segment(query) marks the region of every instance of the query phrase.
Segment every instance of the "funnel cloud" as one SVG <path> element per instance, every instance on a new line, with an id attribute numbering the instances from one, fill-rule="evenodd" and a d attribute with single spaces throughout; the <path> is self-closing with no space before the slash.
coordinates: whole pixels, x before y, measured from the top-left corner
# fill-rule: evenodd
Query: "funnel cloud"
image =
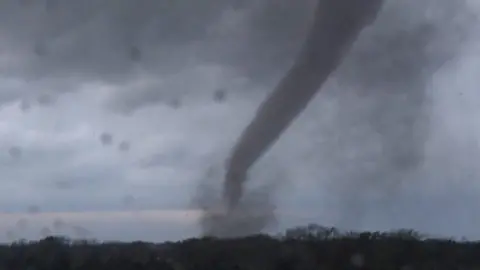
<path id="1" fill-rule="evenodd" d="M 465 3 L 461 1 L 426 1 L 401 5 L 392 1 L 375 0 L 353 1 L 346 0 L 338 1 L 318 0 L 313 21 L 305 42 L 293 63 L 279 83 L 259 107 L 253 119 L 243 132 L 233 149 L 226 165 L 222 207 L 208 210 L 201 221 L 205 234 L 220 236 L 237 236 L 263 231 L 263 226 L 256 226 L 255 232 L 247 225 L 250 220 L 258 225 L 258 203 L 255 215 L 247 213 L 252 210 L 243 206 L 250 205 L 248 194 L 244 192 L 249 170 L 272 146 L 314 98 L 320 89 L 325 88 L 324 96 L 339 103 L 339 108 L 335 115 L 332 133 L 336 134 L 335 143 L 324 145 L 318 151 L 327 153 L 326 162 L 332 162 L 333 167 L 342 169 L 332 173 L 327 181 L 339 196 L 337 202 L 346 215 L 340 214 L 339 227 L 360 223 L 366 208 L 363 198 L 374 193 L 387 208 L 388 201 L 411 174 L 423 166 L 425 144 L 429 135 L 429 112 L 430 106 L 428 86 L 431 77 L 445 62 L 453 58 L 465 33 L 454 19 L 461 13 L 465 13 Z M 346 166 L 336 165 L 338 153 L 349 156 Z M 271 211 L 260 214 L 270 218 L 275 218 Z M 434 15 L 420 14 L 433 8 Z M 325 133 L 332 131 L 326 128 Z"/>
<path id="2" fill-rule="evenodd" d="M 291 68 L 266 100 L 262 103 L 253 120 L 247 127 L 234 148 L 233 153 L 228 162 L 224 186 L 224 198 L 226 205 L 226 212 L 216 215 L 206 215 L 213 220 L 233 219 L 237 217 L 236 211 L 241 211 L 241 208 L 237 208 L 241 199 L 248 170 L 277 139 L 288 126 L 304 109 L 330 75 L 337 67 L 362 30 L 374 21 L 382 5 L 383 0 L 373 0 L 353 1 L 349 0 L 335 1 L 320 0 L 316 8 L 314 20 L 304 45 Z M 244 222 L 249 218 L 243 213 L 242 217 L 245 221 L 237 221 L 233 224 Z M 225 222 L 225 226 L 231 224 Z"/>

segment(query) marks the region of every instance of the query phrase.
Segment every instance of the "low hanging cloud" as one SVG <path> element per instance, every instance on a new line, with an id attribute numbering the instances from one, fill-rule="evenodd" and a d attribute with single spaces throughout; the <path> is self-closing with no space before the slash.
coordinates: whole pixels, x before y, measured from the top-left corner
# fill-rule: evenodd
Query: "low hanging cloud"
<path id="1" fill-rule="evenodd" d="M 303 32 L 290 27 L 276 30 L 272 28 L 275 23 L 264 19 L 268 16 L 280 23 L 285 19 L 301 19 L 303 15 L 308 13 L 313 1 L 306 1 L 296 4 L 298 8 L 297 12 L 289 12 L 287 1 L 278 4 L 273 1 L 245 1 L 241 8 L 235 1 L 221 1 L 215 0 L 194 4 L 183 1 L 141 1 L 134 5 L 128 1 L 105 1 L 100 3 L 89 0 L 80 2 L 74 1 L 61 2 L 51 7 L 43 1 L 23 5 L 10 1 L 2 10 L 1 31 L 5 41 L 4 46 L 0 50 L 3 60 L 15 59 L 14 64 L 2 69 L 2 74 L 27 79 L 32 86 L 52 84 L 49 90 L 53 95 L 76 91 L 76 85 L 84 80 L 101 81 L 117 87 L 146 78 L 168 77 L 194 65 L 201 65 L 208 62 L 226 69 L 230 66 L 236 72 L 260 73 L 251 69 L 252 65 L 270 62 L 257 57 L 268 53 L 269 60 L 274 59 L 267 43 L 292 39 L 292 33 Z M 285 63 L 285 57 L 277 57 L 287 51 L 294 52 L 291 45 L 281 42 L 277 48 L 282 52 L 275 53 L 275 57 Z M 138 107 L 153 100 L 151 95 L 137 102 Z M 272 41 L 261 38 L 260 31 L 270 32 Z M 154 89 L 162 84 L 163 79 L 152 81 Z M 57 85 L 51 81 L 64 81 L 64 86 Z M 118 102 L 127 102 L 131 97 L 125 96 L 125 100 L 119 98 Z M 268 63 L 270 69 L 274 67 L 276 63 Z M 229 43 L 243 45 L 229 47 Z M 33 19 L 36 24 L 26 23 Z M 306 21 L 299 24 L 306 26 Z M 250 50 L 257 47 L 257 51 Z M 251 32 L 256 29 L 258 33 Z"/>

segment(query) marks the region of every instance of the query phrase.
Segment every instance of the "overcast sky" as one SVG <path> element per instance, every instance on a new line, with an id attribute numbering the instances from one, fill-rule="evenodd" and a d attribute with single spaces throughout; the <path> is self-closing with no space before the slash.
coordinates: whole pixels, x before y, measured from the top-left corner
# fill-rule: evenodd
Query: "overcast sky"
<path id="1" fill-rule="evenodd" d="M 233 1 L 215 0 L 194 1 L 114 0 L 101 1 L 11 0 L 0 3 L 0 180 L 0 240 L 32 239 L 55 233 L 63 233 L 73 237 L 93 237 L 103 240 L 129 240 L 138 239 L 156 241 L 198 236 L 197 220 L 200 213 L 192 202 L 199 184 L 209 177 L 208 170 L 218 171 L 239 133 L 252 117 L 257 106 L 292 60 L 306 31 L 314 1 L 260 0 Z M 395 17 L 385 13 L 371 30 L 392 39 L 397 33 L 410 31 L 426 21 L 441 27 L 437 41 L 440 49 L 454 51 L 454 57 L 428 79 L 426 87 L 431 95 L 431 130 L 427 144 L 425 163 L 395 193 L 386 206 L 362 195 L 362 204 L 366 210 L 361 221 L 342 225 L 350 229 L 371 229 L 414 228 L 426 233 L 480 238 L 480 193 L 480 149 L 480 121 L 474 117 L 480 112 L 480 94 L 478 90 L 480 63 L 479 41 L 471 36 L 479 30 L 468 13 L 479 9 L 472 4 L 455 12 L 455 22 L 443 23 L 435 9 L 426 12 L 433 2 L 440 11 L 451 11 L 457 1 L 407 0 L 395 7 Z M 339 194 L 331 186 L 333 172 L 347 166 L 341 159 L 334 163 L 322 151 L 329 143 L 327 133 L 343 132 L 333 128 L 338 111 L 345 107 L 340 96 L 328 94 L 328 90 L 316 97 L 307 110 L 252 172 L 252 184 L 277 183 L 273 193 L 278 211 L 278 224 L 272 231 L 310 222 L 334 227 L 349 210 L 339 206 Z M 346 71 L 350 87 L 355 92 L 353 76 Z M 458 42 L 458 33 L 468 33 L 464 42 Z M 372 44 L 366 36 L 359 47 Z M 343 78 L 341 73 L 334 77 L 341 82 Z"/>

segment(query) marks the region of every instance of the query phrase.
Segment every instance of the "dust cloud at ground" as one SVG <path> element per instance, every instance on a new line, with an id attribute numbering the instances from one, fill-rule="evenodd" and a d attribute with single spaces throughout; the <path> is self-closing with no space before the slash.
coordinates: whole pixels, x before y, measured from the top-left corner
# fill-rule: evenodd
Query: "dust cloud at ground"
<path id="1" fill-rule="evenodd" d="M 273 229 L 277 226 L 276 213 L 277 213 L 276 202 L 278 196 L 285 187 L 289 177 L 283 169 L 277 165 L 275 157 L 271 157 L 271 160 L 264 160 L 257 165 L 263 169 L 252 171 L 251 177 L 255 179 L 263 179 L 247 187 L 244 196 L 241 201 L 234 210 L 228 209 L 222 196 L 225 172 L 224 159 L 226 155 L 214 157 L 215 165 L 209 168 L 203 176 L 199 180 L 199 184 L 193 198 L 192 203 L 195 208 L 200 208 L 203 212 L 200 218 L 199 223 L 201 230 L 204 235 L 210 235 L 220 237 L 239 237 L 254 234 L 266 229 Z"/>

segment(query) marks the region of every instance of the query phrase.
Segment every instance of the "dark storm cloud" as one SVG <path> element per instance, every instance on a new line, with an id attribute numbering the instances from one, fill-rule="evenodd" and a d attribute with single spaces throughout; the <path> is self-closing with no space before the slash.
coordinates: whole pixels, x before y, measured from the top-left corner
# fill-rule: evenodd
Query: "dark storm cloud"
<path id="1" fill-rule="evenodd" d="M 36 1 L 24 5 L 12 0 L 2 2 L 0 14 L 0 29 L 4 43 L 0 48 L 0 52 L 8 52 L 16 58 L 16 65 L 7 69 L 4 74 L 22 75 L 32 79 L 63 77 L 80 78 L 89 77 L 93 79 L 123 81 L 131 79 L 133 68 L 140 65 L 143 71 L 157 75 L 164 73 L 172 73 L 185 66 L 192 56 L 205 60 L 227 65 L 254 78 L 263 79 L 273 75 L 279 75 L 286 68 L 301 44 L 307 30 L 314 1 L 310 0 L 292 2 L 285 0 L 246 0 L 240 9 L 233 9 L 236 1 L 207 0 L 194 2 L 183 0 L 176 1 L 158 0 L 142 0 L 136 1 L 120 0 L 96 1 L 92 0 L 78 1 L 62 1 L 48 8 L 46 1 Z M 211 29 L 223 29 L 235 22 L 234 28 L 223 31 Z M 404 1 L 406 6 L 413 1 Z M 441 1 L 440 5 L 445 5 L 446 1 Z"/>
<path id="2" fill-rule="evenodd" d="M 0 30 L 5 41 L 4 46 L 17 46 L 18 55 L 24 64 L 12 72 L 22 72 L 31 78 L 81 75 L 104 79 L 122 79 L 131 72 L 133 58 L 141 61 L 148 68 L 156 69 L 184 53 L 183 49 L 171 50 L 180 45 L 186 45 L 190 42 L 204 38 L 208 26 L 219 16 L 221 11 L 231 4 L 227 1 L 210 0 L 206 2 L 168 1 L 159 1 L 143 0 L 134 2 L 128 1 L 63 1 L 46 10 L 44 1 L 36 1 L 24 6 L 15 1 L 4 1 L 2 5 Z"/>
<path id="3" fill-rule="evenodd" d="M 21 4 L 16 1 L 6 1 L 1 4 L 0 19 L 0 31 L 3 42 L 0 48 L 0 55 L 9 56 L 7 60 L 16 64 L 3 66 L 2 74 L 28 81 L 33 84 L 52 79 L 66 81 L 70 87 L 53 87 L 54 92 L 74 91 L 73 83 L 85 80 L 98 80 L 118 84 L 135 79 L 139 72 L 156 76 L 174 74 L 193 61 L 199 63 L 209 62 L 224 65 L 242 73 L 254 74 L 261 77 L 274 71 L 272 67 L 285 66 L 295 46 L 299 42 L 302 32 L 298 25 L 306 25 L 311 0 L 293 5 L 284 0 L 280 1 L 265 0 L 259 1 L 245 1 L 241 8 L 234 9 L 236 1 L 207 0 L 203 1 L 162 1 L 142 0 L 133 2 L 128 0 L 112 1 L 69 1 L 60 1 L 52 6 L 44 1 L 36 1 L 26 4 Z M 135 107 L 141 106 L 153 99 L 146 96 Z M 276 44 L 276 49 L 272 51 L 271 44 Z"/>
<path id="4" fill-rule="evenodd" d="M 24 6 L 13 0 L 0 2 L 0 83 L 0 104 L 15 101 L 15 108 L 2 111 L 2 128 L 9 124 L 28 137 L 28 148 L 23 140 L 4 143 L 4 209 L 24 211 L 32 204 L 40 205 L 43 211 L 110 210 L 118 208 L 128 182 L 140 183 L 146 187 L 132 193 L 137 199 L 131 208 L 147 205 L 178 206 L 181 200 L 188 200 L 187 190 L 194 189 L 191 182 L 172 181 L 192 169 L 211 165 L 211 158 L 189 158 L 202 154 L 183 153 L 168 155 L 164 151 L 140 153 L 154 146 L 143 135 L 162 137 L 168 129 L 177 137 L 188 135 L 185 140 L 178 143 L 196 152 L 217 151 L 220 144 L 234 139 L 260 99 L 286 70 L 303 42 L 315 0 L 296 1 L 286 0 L 247 0 L 235 9 L 229 9 L 234 0 L 176 1 L 153 0 L 59 1 L 47 8 L 44 1 L 27 1 Z M 381 119 L 371 124 L 388 133 L 382 138 L 386 142 L 396 142 L 388 152 L 398 149 L 411 153 L 409 145 L 423 145 L 424 135 L 407 140 L 391 136 L 393 130 L 386 120 L 395 118 L 395 112 L 406 112 L 408 117 L 414 115 L 415 106 L 402 108 L 401 94 L 376 99 L 371 97 L 386 89 L 394 92 L 406 87 L 421 89 L 427 75 L 456 50 L 469 18 L 458 0 L 391 0 L 380 22 L 360 40 L 318 103 L 311 107 L 297 126 L 286 138 L 274 155 L 285 159 L 284 167 L 294 171 L 295 185 L 302 186 L 292 208 L 302 212 L 309 204 L 308 214 L 320 213 L 322 191 L 338 199 L 343 206 L 336 205 L 322 212 L 329 213 L 316 221 L 321 223 L 337 221 L 330 214 L 341 212 L 352 217 L 341 224 L 353 228 L 367 204 L 386 206 L 385 200 L 372 203 L 370 190 L 396 190 L 385 185 L 395 181 L 381 181 L 381 172 L 370 179 L 365 176 L 368 168 L 380 168 L 386 163 L 381 159 L 358 157 L 375 151 L 379 135 L 362 131 L 369 125 L 364 119 Z M 90 163 L 81 168 L 62 170 L 71 160 L 57 151 L 37 154 L 32 148 L 37 132 L 54 122 L 57 116 L 66 117 L 69 123 L 97 123 L 76 137 L 92 143 L 77 145 L 75 158 Z M 166 104 L 178 109 L 144 111 L 119 123 L 107 112 L 98 112 L 90 105 L 104 95 L 103 87 L 112 89 L 106 105 L 118 112 L 133 112 L 148 105 Z M 246 212 L 260 204 L 259 211 L 269 213 L 279 205 L 273 204 L 271 188 L 247 194 Z M 96 134 L 105 130 L 111 131 L 118 140 L 128 138 L 135 142 L 135 147 L 124 153 L 102 147 Z M 56 94 L 76 91 L 85 85 L 90 89 L 85 93 L 79 92 L 55 103 L 65 107 L 46 110 L 39 108 L 38 97 L 47 93 L 56 101 Z M 387 206 L 381 211 L 375 205 L 368 218 L 371 225 L 394 216 Z M 143 226 L 124 224 L 106 225 L 102 237 L 113 235 L 112 228 L 118 226 L 143 232 Z M 220 106 L 213 106 L 215 89 L 228 89 L 225 102 Z M 20 159 L 11 159 L 7 149 L 15 144 L 26 149 Z M 128 158 L 137 159 L 147 156 L 147 169 L 137 170 L 137 163 L 125 166 Z M 302 187 L 307 181 L 330 182 L 320 190 Z M 33 108 L 19 117 L 11 117 L 22 107 L 20 100 L 26 100 Z M 171 177 L 158 177 L 157 170 L 166 165 L 176 171 Z M 260 230 L 266 225 L 265 219 L 257 219 L 244 233 Z M 59 190 L 51 185 L 57 181 L 72 183 L 74 188 Z M 400 210 L 404 221 L 410 219 L 414 204 Z M 436 226 L 428 217 L 420 220 L 426 230 Z M 340 106 L 344 112 L 325 120 L 335 106 Z M 177 188 L 164 188 L 164 180 L 182 184 Z M 249 99 L 238 102 L 238 92 L 250 92 Z M 437 173 L 428 175 L 428 179 L 442 175 L 447 169 L 435 167 Z M 422 192 L 439 186 L 432 180 L 423 186 Z M 107 167 L 111 174 L 98 172 L 94 163 Z M 444 230 L 451 234 L 462 221 L 457 221 Z M 247 81 L 246 86 L 230 87 L 239 78 Z M 312 194 L 309 203 L 300 200 L 305 197 L 306 188 Z M 399 158 L 398 166 L 409 167 L 403 158 Z M 438 209 L 434 202 L 422 212 Z M 114 229 L 117 238 L 126 236 L 124 232 Z M 353 186 L 352 176 L 363 176 Z M 121 164 L 110 166 L 119 157 L 123 158 Z M 458 184 L 469 190 L 473 183 Z M 447 217 L 457 220 L 453 209 Z M 148 239 L 158 231 L 142 235 Z M 465 133 L 464 129 L 455 131 L 456 136 Z M 274 171 L 263 166 L 259 166 L 261 171 Z M 63 139 L 49 144 L 63 145 Z M 386 229 L 395 223 L 384 221 Z M 444 215 L 439 209 L 435 214 L 437 218 Z M 146 196 L 155 203 L 142 202 Z M 400 80 L 406 77 L 411 79 L 409 84 Z M 43 225 L 35 225 L 36 235 Z M 461 193 L 449 199 L 464 198 Z M 38 212 L 39 208 L 32 207 L 29 212 Z M 467 202 L 469 209 L 477 202 Z M 200 150 L 195 145 L 206 145 Z M 95 220 L 105 214 L 100 212 Z"/>
<path id="5" fill-rule="evenodd" d="M 175 87 L 163 85 L 163 79 L 192 65 L 213 64 L 232 71 L 237 76 L 245 76 L 254 83 L 270 85 L 286 71 L 302 44 L 312 17 L 311 11 L 315 0 L 294 1 L 282 0 L 245 0 L 238 9 L 236 1 L 205 0 L 195 1 L 140 0 L 76 1 L 60 1 L 46 10 L 46 1 L 36 1 L 23 6 L 15 1 L 7 1 L 2 4 L 0 29 L 4 42 L 0 49 L 0 54 L 7 52 L 16 63 L 4 68 L 3 73 L 19 78 L 27 79 L 34 85 L 42 82 L 46 85 L 54 79 L 57 85 L 51 86 L 52 91 L 60 93 L 76 90 L 75 83 L 87 80 L 113 83 L 119 89 L 115 93 L 113 109 L 132 111 L 145 105 L 181 98 L 182 94 L 172 95 L 172 91 L 195 92 L 195 86 L 180 86 L 166 94 L 160 87 Z M 452 37 L 452 27 L 459 27 L 465 19 L 452 21 L 452 14 L 467 14 L 464 9 L 459 11 L 460 1 L 409 0 L 400 2 L 390 1 L 392 8 L 386 11 L 382 22 L 376 26 L 371 38 L 364 40 L 350 62 L 351 70 L 358 70 L 355 66 L 362 66 L 367 56 L 379 49 L 385 52 L 380 58 L 377 54 L 376 62 L 389 61 L 390 46 L 399 39 L 398 35 L 416 35 L 433 35 L 436 43 L 447 36 Z M 145 76 L 156 78 L 149 86 L 129 87 L 127 82 L 141 81 Z M 367 74 L 353 74 L 346 71 L 342 78 L 355 84 Z M 363 73 L 368 72 L 368 79 L 379 70 L 363 69 Z M 442 49 L 452 49 L 450 44 Z M 61 77 L 64 85 L 58 85 Z M 424 14 L 428 8 L 431 14 Z"/>

